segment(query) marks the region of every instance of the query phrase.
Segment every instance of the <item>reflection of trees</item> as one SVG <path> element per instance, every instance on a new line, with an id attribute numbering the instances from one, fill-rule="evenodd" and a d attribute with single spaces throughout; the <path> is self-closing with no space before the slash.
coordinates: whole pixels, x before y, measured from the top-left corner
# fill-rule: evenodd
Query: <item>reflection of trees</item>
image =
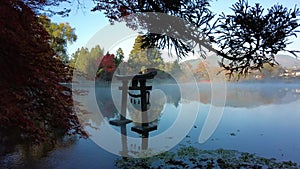
<path id="1" fill-rule="evenodd" d="M 172 104 L 174 104 L 175 107 L 178 107 L 180 99 L 181 99 L 181 95 L 180 90 L 178 84 L 163 84 L 155 86 L 155 88 L 161 90 L 165 95 L 167 99 L 167 103 Z"/>
<path id="2" fill-rule="evenodd" d="M 294 101 L 300 99 L 300 95 L 295 92 L 296 91 L 294 86 L 284 85 L 285 86 L 280 85 L 264 84 L 251 84 L 251 86 L 247 84 L 233 84 L 228 86 L 227 93 L 226 106 L 237 107 L 253 107 L 262 105 L 275 104 L 282 104 Z M 204 86 L 203 85 L 200 87 L 200 102 L 206 104 L 211 103 L 211 92 L 210 85 Z M 214 99 L 218 99 L 217 95 Z"/>
<path id="3" fill-rule="evenodd" d="M 86 127 L 88 126 L 95 129 L 99 129 L 98 126 L 100 126 L 102 122 L 102 119 L 98 113 L 92 112 L 87 112 L 89 111 L 85 110 L 85 107 L 82 107 L 82 110 L 78 111 L 81 113 L 77 113 L 78 116 L 82 125 L 84 125 Z"/>
<path id="4" fill-rule="evenodd" d="M 96 97 L 97 103 L 101 113 L 102 114 L 104 118 L 111 119 L 115 117 L 117 115 L 118 111 L 113 101 L 110 87 L 96 87 L 95 92 L 96 90 Z"/>
<path id="5" fill-rule="evenodd" d="M 133 121 L 141 122 L 142 117 L 142 113 L 147 113 L 148 120 L 149 122 L 153 122 L 154 121 L 160 117 L 164 107 L 164 100 L 163 98 L 159 98 L 151 101 L 151 105 L 149 105 L 149 110 L 145 112 L 141 112 L 140 108 L 140 104 L 136 104 L 138 103 L 137 101 L 135 105 L 132 105 L 134 106 L 128 105 L 128 107 L 129 115 Z M 134 104 L 133 102 L 132 104 Z"/>
<path id="6" fill-rule="evenodd" d="M 80 94 L 78 93 L 72 93 L 75 94 L 79 97 L 83 97 L 86 99 L 79 101 L 75 101 L 75 106 L 77 114 L 76 114 L 79 118 L 81 123 L 85 126 L 88 126 L 92 128 L 99 129 L 98 127 L 100 126 L 104 118 L 110 119 L 115 117 L 117 112 L 117 110 L 113 102 L 110 88 L 107 86 L 101 86 L 97 83 L 95 86 L 95 93 L 96 97 L 97 105 L 103 117 L 101 117 L 97 110 L 88 110 L 89 104 L 91 104 L 89 98 L 88 93 L 84 93 L 84 92 Z"/>
<path id="7" fill-rule="evenodd" d="M 259 84 L 245 84 L 241 83 L 239 84 L 232 84 L 228 85 L 227 91 L 226 106 L 237 107 L 253 107 L 262 105 L 275 104 L 282 104 L 291 102 L 300 99 L 300 95 L 298 91 L 296 86 L 290 85 L 285 85 Z M 108 87 L 104 87 L 101 89 L 96 89 L 97 95 L 97 100 L 99 108 L 104 117 L 110 118 L 114 118 L 118 112 L 118 111 L 113 102 L 110 91 Z M 155 84 L 154 88 L 162 91 L 167 99 L 167 103 L 172 104 L 177 108 L 181 99 L 181 92 L 179 86 L 176 84 Z M 163 108 L 164 104 L 162 99 L 158 99 L 151 102 L 151 108 L 149 111 L 148 119 L 155 119 L 160 116 L 160 114 Z M 207 84 L 199 85 L 199 91 L 200 95 L 199 102 L 206 104 L 211 104 L 211 86 Z M 128 103 L 129 114 L 131 118 L 135 121 L 141 118 L 140 105 L 136 99 L 136 105 Z M 214 99 L 219 99 L 217 95 Z M 189 99 L 194 100 L 192 96 Z M 88 118 L 92 118 L 91 116 Z"/>
<path id="8" fill-rule="evenodd" d="M 1 141 L 0 154 L 0 167 L 1 169 L 8 168 L 40 168 L 42 167 L 37 167 L 40 162 L 38 161 L 43 161 L 43 158 L 49 155 L 50 152 L 54 150 L 65 149 L 67 149 L 72 146 L 78 141 L 78 137 L 76 136 L 62 136 L 58 138 L 52 143 L 48 143 L 44 142 L 39 144 L 33 145 L 29 143 L 31 142 L 26 141 L 21 144 L 16 146 L 9 143 L 4 143 L 4 145 Z M 46 167 L 49 167 L 48 163 Z M 44 166 L 44 164 L 41 165 Z"/>
<path id="9" fill-rule="evenodd" d="M 84 126 L 86 127 L 88 126 L 92 128 L 97 128 L 93 125 L 99 126 L 102 122 L 102 119 L 98 113 L 94 112 L 90 112 L 88 109 L 88 104 L 86 100 L 84 101 L 74 101 L 74 105 L 76 110 L 76 114 L 79 119 L 80 123 Z M 85 97 L 88 94 L 83 94 L 85 95 L 80 95 Z"/>

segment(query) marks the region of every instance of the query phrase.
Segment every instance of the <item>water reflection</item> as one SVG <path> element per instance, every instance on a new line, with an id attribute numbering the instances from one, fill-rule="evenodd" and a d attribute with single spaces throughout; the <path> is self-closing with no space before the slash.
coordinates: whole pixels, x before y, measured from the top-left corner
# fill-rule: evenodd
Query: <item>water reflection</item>
<path id="1" fill-rule="evenodd" d="M 263 132 L 273 132 L 273 126 L 277 123 L 272 123 L 267 116 L 265 117 L 266 114 L 270 114 L 275 122 L 279 119 L 275 118 L 288 112 L 283 112 L 273 115 L 276 111 L 272 112 L 266 109 L 265 106 L 275 107 L 278 105 L 295 104 L 296 101 L 300 100 L 299 86 L 295 84 L 232 84 L 228 86 L 226 108 L 231 112 L 224 112 L 227 114 L 232 114 L 238 107 L 240 113 L 243 113 L 243 118 L 239 118 L 235 115 L 228 118 L 227 115 L 222 119 L 221 124 L 225 123 L 228 125 L 223 125 L 222 130 L 230 127 L 231 123 L 240 124 L 247 124 L 249 123 L 244 121 L 247 119 L 259 122 L 269 127 Z M 130 128 L 138 124 L 132 123 L 127 126 L 127 131 L 126 135 L 139 138 L 158 135 L 170 128 L 178 116 L 178 113 L 181 105 L 189 105 L 188 108 L 193 108 L 193 104 L 200 104 L 202 108 L 194 128 L 189 134 L 194 139 L 195 143 L 193 146 L 200 146 L 196 141 L 200 131 L 208 112 L 209 106 L 219 106 L 217 105 L 209 105 L 210 95 L 210 85 L 206 84 L 198 84 L 200 94 L 200 98 L 196 99 L 193 97 L 182 100 L 178 86 L 168 84 L 170 85 L 156 85 L 153 91 L 158 90 L 164 94 L 166 101 L 163 101 L 158 99 L 154 99 L 153 102 L 158 101 L 157 110 L 157 115 L 153 116 L 158 119 L 153 122 L 158 126 L 158 130 L 151 133 L 147 136 L 135 135 Z M 126 136 L 122 136 L 122 144 L 126 151 L 132 154 L 145 153 L 147 151 L 140 151 L 153 147 L 153 144 L 160 144 L 158 143 L 151 143 L 151 138 L 146 140 L 144 142 L 140 141 L 135 144 L 131 144 L 127 145 L 125 140 Z M 241 127 L 233 131 L 229 131 L 222 133 L 217 132 L 220 138 L 215 138 L 216 134 L 215 133 L 212 139 L 214 141 L 227 137 L 239 137 L 239 132 L 235 132 L 245 128 Z M 253 139 L 262 139 L 256 137 L 261 135 L 256 133 L 259 128 L 247 129 Z M 255 112 L 265 112 L 260 116 L 254 115 L 254 113 L 247 113 L 246 109 L 259 109 Z M 138 118 L 136 117 L 141 112 L 136 112 L 136 114 L 129 109 L 129 113 L 128 118 L 133 119 Z M 284 126 L 281 130 L 288 131 L 293 127 L 293 130 L 300 129 L 298 125 L 294 126 Z M 162 141 L 173 140 L 172 135 L 162 140 Z M 246 145 L 238 142 L 234 142 L 237 144 L 245 145 L 237 149 L 243 150 Z M 219 147 L 225 146 L 227 142 L 219 142 Z M 209 144 L 207 143 L 203 145 L 210 145 L 206 148 L 213 148 L 215 144 Z M 264 140 L 258 142 L 253 140 L 253 144 L 257 143 L 261 144 Z M 184 113 L 188 113 L 189 109 L 185 109 Z M 124 129 L 115 129 L 121 132 Z M 231 147 L 235 147 L 232 144 L 228 143 Z M 286 140 L 287 145 L 290 141 Z M 265 107 L 257 108 L 259 106 L 263 106 Z M 275 153 L 270 151 L 269 153 L 273 154 Z M 278 118 L 282 120 L 282 116 Z M 181 132 L 180 128 L 177 132 Z M 160 103 L 163 102 L 163 107 Z M 291 107 L 286 108 L 291 110 Z M 293 142 L 290 144 L 297 144 Z M 255 149 L 254 152 L 259 150 Z M 293 112 L 294 115 L 297 112 Z"/>
<path id="2" fill-rule="evenodd" d="M 181 111 L 180 105 L 189 105 L 188 107 L 192 109 L 194 104 L 203 104 L 202 107 L 211 106 L 219 106 L 217 105 L 210 105 L 210 84 L 199 84 L 198 86 L 200 94 L 200 98 L 196 99 L 193 97 L 182 99 L 179 87 L 175 84 L 161 84 L 154 87 L 150 99 L 151 105 L 147 115 L 150 122 L 149 124 L 154 124 L 159 129 L 149 134 L 152 136 L 156 136 L 166 131 L 171 127 L 178 116 L 179 111 Z M 238 84 L 232 84 L 228 86 L 226 107 L 239 108 L 254 108 L 258 106 L 267 105 L 287 104 L 288 103 L 294 102 L 300 99 L 299 87 L 295 84 Z M 107 121 L 119 118 L 118 112 L 121 111 L 117 108 L 121 106 L 121 101 L 113 100 L 113 94 L 120 98 L 121 94 L 121 91 L 117 89 L 115 91 L 105 90 L 105 88 L 97 87 L 96 89 L 97 103 L 102 112 L 114 112 L 112 113 L 105 113 L 103 114 Z M 134 134 L 131 128 L 142 125 L 138 122 L 141 117 L 141 111 L 131 102 L 129 97 L 127 104 L 128 107 L 127 112 L 127 118 L 133 120 L 127 127 L 115 128 L 118 132 L 131 137 L 139 138 L 147 138 L 150 135 L 142 135 Z M 141 139 L 140 142 L 136 142 L 130 146 L 124 149 L 125 152 L 129 152 L 132 154 L 144 153 L 147 148 L 149 148 L 148 143 L 142 143 L 143 139 Z M 110 108 L 105 110 L 105 106 L 100 106 L 106 103 L 115 103 L 115 106 L 106 106 Z M 125 145 L 125 136 L 122 136 L 121 144 L 124 148 Z M 200 124 L 196 124 L 200 130 L 203 124 L 203 120 Z M 182 112 L 185 113 L 189 112 L 189 108 Z M 175 136 L 169 136 L 168 139 L 171 140 Z M 155 146 L 156 143 L 152 143 L 151 147 Z M 202 108 L 202 114 L 205 112 Z M 119 83 L 114 85 L 119 86 Z M 177 131 L 180 132 L 181 128 Z M 206 118 L 202 116 L 204 120 Z M 179 119 L 183 121 L 185 119 Z M 97 127 L 101 128 L 101 125 Z"/>
<path id="3" fill-rule="evenodd" d="M 169 90 L 170 86 L 166 88 L 162 85 L 160 85 L 150 92 L 153 86 L 145 86 L 145 88 L 139 87 L 138 85 L 127 88 L 128 80 L 125 79 L 125 84 L 123 78 L 121 86 L 116 88 L 117 84 L 112 84 L 115 86 L 111 86 L 111 91 L 101 91 L 101 95 L 99 92 L 99 89 L 96 89 L 96 93 L 97 101 L 98 105 L 108 100 L 109 98 L 115 102 L 117 106 L 117 112 L 122 112 L 116 116 L 109 118 L 109 124 L 116 126 L 115 129 L 119 127 L 118 131 L 120 131 L 122 135 L 121 138 L 122 149 L 119 154 L 123 156 L 131 157 L 132 155 L 135 157 L 143 156 L 143 154 L 147 153 L 153 146 L 149 146 L 149 133 L 153 131 L 157 130 L 157 125 L 159 120 L 164 112 L 165 103 L 174 101 L 174 105 L 178 108 L 180 97 L 180 93 L 179 89 L 177 85 L 172 85 L 172 89 L 173 96 Z M 138 145 L 139 142 L 134 141 L 130 141 L 131 146 L 128 150 L 127 129 L 128 128 L 132 129 L 129 131 L 132 133 L 134 132 L 138 134 L 138 138 L 141 138 L 140 145 Z M 154 151 L 162 151 L 160 148 Z M 129 97 L 127 99 L 127 91 Z M 142 90 L 147 89 L 144 91 Z"/>
<path id="4" fill-rule="evenodd" d="M 154 86 L 151 92 L 150 101 L 151 105 L 149 105 L 148 115 L 149 121 L 153 121 L 159 119 L 166 103 L 174 105 L 176 107 L 178 107 L 181 99 L 180 89 L 179 89 L 178 85 L 174 84 L 168 85 L 162 85 Z M 101 113 L 106 120 L 110 120 L 120 117 L 121 107 L 122 102 L 121 99 L 121 91 L 115 88 L 121 84 L 113 84 L 112 89 L 108 88 L 111 86 L 95 86 L 95 92 L 97 103 Z M 140 121 L 141 117 L 141 113 L 139 108 L 140 104 L 137 99 L 135 103 L 131 100 L 133 99 L 129 97 L 127 103 L 128 113 L 127 117 L 135 121 Z M 95 122 L 98 126 L 100 123 L 99 121 L 94 121 L 96 117 L 94 117 L 90 115 L 92 114 L 86 116 L 86 122 L 89 119 Z"/>
<path id="5" fill-rule="evenodd" d="M 238 83 L 236 84 L 229 84 L 227 90 L 226 107 L 245 107 L 250 108 L 264 105 L 277 104 L 286 104 L 300 99 L 300 92 L 299 94 L 300 89 L 299 85 L 295 84 L 285 84 L 277 83 L 273 84 L 257 83 Z M 211 93 L 210 95 L 211 90 L 209 84 L 199 84 L 200 97 L 199 102 L 206 104 L 211 104 Z"/>
<path id="6" fill-rule="evenodd" d="M 127 135 L 127 131 L 126 124 L 124 124 L 120 126 L 121 130 L 121 136 L 122 148 L 122 152 L 121 150 L 120 155 L 124 157 L 125 156 L 127 157 L 129 155 L 128 152 Z"/>
<path id="7" fill-rule="evenodd" d="M 299 138 L 300 140 L 300 111 L 300 88 L 298 84 L 232 84 L 228 85 L 226 108 L 222 119 L 216 131 L 208 141 L 203 144 L 199 144 L 197 140 L 210 106 L 219 106 L 217 105 L 210 105 L 210 84 L 199 84 L 200 99 L 193 97 L 182 99 L 180 90 L 178 86 L 171 84 L 161 84 L 154 87 L 152 93 L 157 92 L 157 98 L 153 97 L 150 102 L 157 105 L 157 109 L 153 109 L 153 117 L 154 121 L 157 126 L 157 130 L 144 135 L 133 132 L 131 128 L 137 124 L 133 123 L 113 127 L 119 134 L 116 140 L 109 140 L 109 136 L 98 139 L 108 139 L 112 145 L 118 149 L 119 154 L 127 157 L 140 155 L 142 156 L 153 147 L 175 139 L 173 135 L 169 135 L 157 142 L 153 142 L 152 138 L 171 128 L 178 117 L 178 112 L 183 111 L 184 116 L 182 120 L 189 117 L 189 110 L 199 105 L 201 109 L 194 126 L 184 139 L 173 149 L 163 154 L 148 160 L 157 160 L 156 163 L 179 164 L 179 160 L 188 159 L 180 164 L 186 164 L 195 157 L 187 159 L 186 152 L 195 152 L 195 149 L 201 149 L 199 156 L 195 155 L 197 159 L 216 158 L 215 162 L 217 163 L 217 158 L 225 156 L 234 161 L 243 155 L 237 152 L 250 152 L 247 157 L 262 160 L 263 158 L 254 157 L 250 154 L 256 154 L 264 157 L 287 161 L 291 160 L 295 162 L 299 163 L 300 149 Z M 103 149 L 90 140 L 80 139 L 67 147 L 59 148 L 48 154 L 43 158 L 31 162 L 32 168 L 115 168 L 116 159 L 129 159 L 127 158 L 119 157 Z M 91 128 L 92 134 L 96 135 L 102 130 L 108 130 L 103 124 L 113 119 L 119 118 L 120 101 L 114 99 L 112 95 L 121 96 L 121 92 L 117 87 L 121 84 L 112 84 L 116 87 L 105 86 L 95 86 L 95 92 L 97 104 L 104 118 L 89 109 L 80 117 L 96 128 Z M 132 113 L 129 107 L 127 118 L 133 119 L 138 115 Z M 177 160 L 170 160 L 173 155 L 178 156 Z M 188 109 L 181 110 L 183 105 L 187 105 Z M 135 137 L 136 141 L 131 141 L 128 137 Z M 175 132 L 181 132 L 182 128 L 178 128 Z M 130 163 L 123 163 L 120 167 L 128 165 Z M 17 163 L 15 167 L 11 164 L 12 168 L 19 168 Z M 163 144 L 159 149 L 166 149 Z M 82 109 L 85 109 L 86 105 L 82 105 Z M 188 148 L 181 149 L 182 145 Z M 178 151 L 184 154 L 173 153 Z M 130 164 L 138 164 L 131 161 Z M 127 105 L 131 105 L 130 100 Z M 166 158 L 170 159 L 165 161 Z"/>

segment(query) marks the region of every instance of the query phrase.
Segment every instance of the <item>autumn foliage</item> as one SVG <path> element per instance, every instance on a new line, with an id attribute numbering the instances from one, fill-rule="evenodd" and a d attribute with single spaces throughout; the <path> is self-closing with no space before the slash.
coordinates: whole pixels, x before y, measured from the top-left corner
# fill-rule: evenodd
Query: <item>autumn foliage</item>
<path id="1" fill-rule="evenodd" d="M 100 64 L 100 67 L 103 67 L 106 72 L 114 72 L 115 70 L 114 55 L 115 54 L 111 54 L 107 53 L 109 54 L 104 55 Z"/>
<path id="2" fill-rule="evenodd" d="M 98 79 L 102 79 L 107 81 L 111 81 L 113 74 L 114 73 L 116 69 L 115 56 L 116 55 L 112 54 L 107 53 L 107 54 L 101 57 L 96 58 L 95 63 L 97 65 L 99 65 L 96 77 Z"/>
<path id="3" fill-rule="evenodd" d="M 0 138 L 4 139 L 13 137 L 18 142 L 25 140 L 35 143 L 46 141 L 53 141 L 58 135 L 71 134 L 84 134 L 72 107 L 73 102 L 70 89 L 60 84 L 62 82 L 66 82 L 66 73 L 68 70 L 49 47 L 49 35 L 38 22 L 35 14 L 32 9 L 19 0 L 0 0 L 0 7 L 0 79 Z"/>

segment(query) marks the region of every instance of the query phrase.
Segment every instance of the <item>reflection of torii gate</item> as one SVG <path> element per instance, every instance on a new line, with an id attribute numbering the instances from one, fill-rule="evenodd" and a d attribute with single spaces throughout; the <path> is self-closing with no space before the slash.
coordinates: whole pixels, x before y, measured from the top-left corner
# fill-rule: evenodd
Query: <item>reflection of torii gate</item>
<path id="1" fill-rule="evenodd" d="M 127 97 L 127 93 L 133 98 L 140 98 L 140 102 L 136 103 L 141 105 L 142 121 L 142 125 L 140 126 L 135 126 L 131 128 L 131 130 L 140 134 L 142 134 L 142 150 L 147 150 L 148 148 L 148 142 L 149 132 L 154 131 L 152 130 L 157 130 L 157 126 L 155 125 L 153 126 L 149 125 L 147 113 L 146 114 L 147 108 L 148 110 L 147 104 L 149 104 L 150 94 L 149 90 L 152 90 L 152 86 L 146 86 L 146 83 L 147 79 L 153 79 L 154 77 L 157 73 L 156 71 L 152 71 L 150 72 L 145 74 L 131 75 L 116 75 L 116 78 L 121 81 L 122 81 L 122 86 L 118 88 L 123 91 L 122 92 L 121 108 L 120 119 L 108 121 L 111 125 L 120 126 L 121 130 L 122 151 L 119 153 L 123 156 L 128 156 L 128 151 L 129 153 L 127 142 L 127 133 L 126 126 L 127 124 L 132 122 L 131 120 L 127 119 L 126 118 Z M 127 91 L 129 90 L 136 90 L 140 91 L 140 94 L 132 94 Z M 131 86 L 128 87 L 128 83 L 131 79 Z M 129 150 L 134 153 L 139 151 Z M 133 104 L 136 104 L 135 100 Z"/>
<path id="2" fill-rule="evenodd" d="M 126 125 L 128 125 L 124 123 L 119 126 L 121 130 L 121 137 L 122 149 L 119 153 L 120 155 L 124 157 L 128 157 L 131 156 L 130 153 L 137 154 L 144 150 L 147 150 L 148 148 L 148 142 L 149 132 L 151 131 L 145 132 L 142 135 L 142 142 L 140 147 L 138 144 L 138 146 L 134 144 L 129 147 L 128 148 L 127 136 L 127 132 Z"/>

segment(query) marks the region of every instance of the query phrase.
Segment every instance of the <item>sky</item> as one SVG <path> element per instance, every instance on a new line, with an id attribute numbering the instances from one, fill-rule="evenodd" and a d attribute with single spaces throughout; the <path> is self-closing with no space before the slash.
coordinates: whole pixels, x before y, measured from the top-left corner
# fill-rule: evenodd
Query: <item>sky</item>
<path id="1" fill-rule="evenodd" d="M 75 28 L 75 33 L 78 37 L 77 41 L 72 44 L 68 44 L 67 54 L 68 53 L 70 57 L 78 48 L 85 47 L 93 37 L 94 39 L 97 34 L 105 34 L 104 38 L 108 39 L 108 40 L 118 32 L 109 31 L 102 33 L 104 29 L 110 29 L 110 24 L 108 20 L 100 11 L 92 12 L 90 10 L 94 5 L 91 0 L 82 0 L 84 9 L 77 9 L 77 3 L 71 4 L 71 8 L 72 10 L 69 17 L 65 17 L 57 16 L 51 17 L 52 22 L 60 23 L 63 22 L 69 22 L 71 27 Z M 275 4 L 281 4 L 286 7 L 290 8 L 294 8 L 295 5 L 300 8 L 300 2 L 295 0 L 247 0 L 252 7 L 255 3 L 261 4 L 265 9 L 269 8 Z M 226 14 L 232 13 L 230 7 L 238 0 L 213 0 L 211 3 L 211 10 L 218 15 L 222 12 Z M 135 37 L 132 33 L 131 35 L 122 38 L 112 46 L 115 46 L 111 48 L 108 50 L 114 53 L 117 48 L 121 47 L 127 56 L 132 48 Z M 300 49 L 300 37 L 291 39 L 294 42 L 287 48 L 295 50 Z M 119 28 L 119 33 L 122 34 L 124 30 Z M 281 54 L 286 54 L 285 52 Z M 108 49 L 105 49 L 106 52 Z"/>

